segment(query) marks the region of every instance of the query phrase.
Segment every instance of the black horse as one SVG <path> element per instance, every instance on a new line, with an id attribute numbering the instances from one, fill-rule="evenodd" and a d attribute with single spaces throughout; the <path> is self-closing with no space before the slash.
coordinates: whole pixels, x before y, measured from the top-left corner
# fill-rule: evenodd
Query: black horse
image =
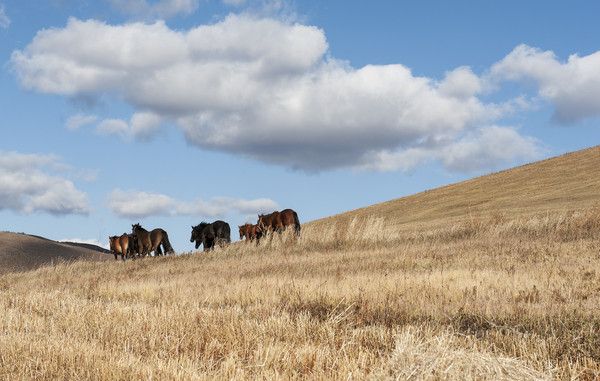
<path id="1" fill-rule="evenodd" d="M 205 251 L 212 250 L 216 244 L 222 246 L 231 242 L 230 233 L 230 227 L 228 223 L 219 220 L 212 223 L 201 222 L 198 226 L 192 226 L 192 230 L 190 242 L 195 242 L 195 247 L 197 250 L 202 243 Z"/>

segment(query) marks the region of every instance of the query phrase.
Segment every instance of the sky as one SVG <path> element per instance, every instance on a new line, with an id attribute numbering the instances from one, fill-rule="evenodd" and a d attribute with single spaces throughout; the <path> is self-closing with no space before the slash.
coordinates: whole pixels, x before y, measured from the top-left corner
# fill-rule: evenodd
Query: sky
<path id="1" fill-rule="evenodd" d="M 594 145 L 600 141 L 600 31 L 598 2 L 503 1 L 499 2 L 449 1 L 185 0 L 31 0 L 0 0 L 0 230 L 31 233 L 53 239 L 89 242 L 107 246 L 107 236 L 131 231 L 131 224 L 139 222 L 146 228 L 164 227 L 179 253 L 194 249 L 189 240 L 192 225 L 221 218 L 230 224 L 235 237 L 238 225 L 256 220 L 256 214 L 293 207 L 304 222 Z"/>

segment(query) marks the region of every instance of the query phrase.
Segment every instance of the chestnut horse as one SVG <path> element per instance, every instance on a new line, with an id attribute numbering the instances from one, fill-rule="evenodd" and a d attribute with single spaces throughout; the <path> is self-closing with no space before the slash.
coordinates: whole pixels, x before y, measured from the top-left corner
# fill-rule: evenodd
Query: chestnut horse
<path id="1" fill-rule="evenodd" d="M 124 232 L 121 236 L 113 236 L 109 237 L 110 249 L 114 254 L 116 260 L 117 258 L 117 254 L 121 254 L 121 259 L 123 260 L 131 254 L 133 250 L 133 242 L 131 242 L 130 236 Z"/>
<path id="2" fill-rule="evenodd" d="M 247 223 L 247 224 L 240 226 L 237 227 L 239 228 L 240 240 L 241 240 L 245 238 L 246 242 L 250 242 L 256 239 L 258 244 L 260 239 L 262 235 L 262 233 L 258 225 L 255 225 Z"/>
<path id="3" fill-rule="evenodd" d="M 118 236 L 109 236 L 110 251 L 113 252 L 116 261 L 118 258 L 118 254 L 121 254 L 122 259 L 124 260 L 124 255 L 122 252 L 122 250 L 120 242 L 120 237 Z"/>
<path id="4" fill-rule="evenodd" d="M 300 224 L 297 213 L 291 209 L 286 209 L 280 212 L 276 211 L 267 215 L 259 215 L 257 225 L 261 230 L 266 232 L 271 231 L 281 233 L 289 226 L 293 226 L 295 235 L 300 236 L 301 225 Z"/>
<path id="5" fill-rule="evenodd" d="M 163 253 L 160 246 L 162 246 L 166 254 L 175 253 L 169 241 L 167 232 L 160 228 L 155 229 L 149 232 L 138 223 L 132 225 L 132 232 L 137 238 L 137 250 L 140 255 L 147 255 L 154 251 L 156 255 L 163 255 Z"/>

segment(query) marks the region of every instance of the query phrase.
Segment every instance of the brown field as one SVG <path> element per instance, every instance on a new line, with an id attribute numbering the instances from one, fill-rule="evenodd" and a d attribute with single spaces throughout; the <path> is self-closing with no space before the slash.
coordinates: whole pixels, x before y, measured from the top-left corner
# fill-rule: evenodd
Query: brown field
<path id="1" fill-rule="evenodd" d="M 306 224 L 298 243 L 288 236 L 264 241 L 260 246 L 237 244 L 214 252 L 125 262 L 75 263 L 0 276 L 0 379 L 291 379 L 458 379 L 462 380 L 565 379 L 590 380 L 600 378 L 600 222 L 600 149 L 595 148 Z"/>

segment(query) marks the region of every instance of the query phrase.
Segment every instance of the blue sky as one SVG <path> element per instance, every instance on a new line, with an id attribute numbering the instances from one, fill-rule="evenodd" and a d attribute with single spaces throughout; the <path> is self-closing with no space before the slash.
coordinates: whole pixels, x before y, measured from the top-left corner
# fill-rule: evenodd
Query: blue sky
<path id="1" fill-rule="evenodd" d="M 29 232 L 55 239 L 95 240 L 105 245 L 106 236 L 130 230 L 131 223 L 166 228 L 177 251 L 191 250 L 190 224 L 222 218 L 234 226 L 253 219 L 257 212 L 293 207 L 307 221 L 562 153 L 596 145 L 600 137 L 600 27 L 596 21 L 600 5 L 588 1 L 561 2 L 382 1 L 186 0 L 23 1 L 0 0 L 0 111 L 2 130 L 0 145 L 0 219 L 2 230 Z"/>

